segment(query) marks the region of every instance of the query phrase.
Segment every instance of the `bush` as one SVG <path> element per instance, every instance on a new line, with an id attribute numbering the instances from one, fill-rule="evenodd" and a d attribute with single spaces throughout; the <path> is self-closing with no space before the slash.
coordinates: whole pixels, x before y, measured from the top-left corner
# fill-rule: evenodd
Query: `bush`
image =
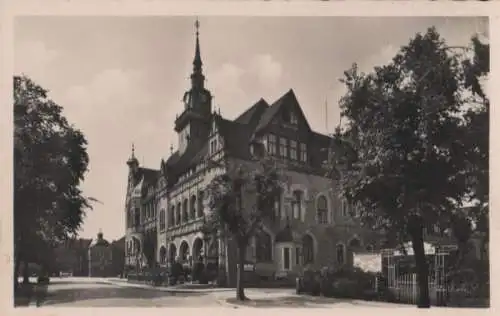
<path id="1" fill-rule="evenodd" d="M 37 283 L 40 284 L 49 284 L 50 282 L 50 278 L 47 276 L 39 276 L 37 279 Z"/>
<path id="2" fill-rule="evenodd" d="M 321 271 L 316 271 L 309 269 L 305 270 L 297 280 L 296 293 L 304 293 L 316 296 L 321 294 L 326 297 L 332 297 L 373 300 L 378 296 L 374 289 L 375 283 L 375 274 L 365 272 L 358 269 L 349 269 L 343 268 L 335 270 L 324 267 Z"/>

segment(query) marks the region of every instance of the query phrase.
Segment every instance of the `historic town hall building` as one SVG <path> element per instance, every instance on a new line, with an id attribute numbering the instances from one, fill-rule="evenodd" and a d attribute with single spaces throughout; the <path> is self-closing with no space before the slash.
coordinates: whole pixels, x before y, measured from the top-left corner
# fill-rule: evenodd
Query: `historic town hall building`
<path id="1" fill-rule="evenodd" d="M 264 232 L 254 239 L 248 251 L 247 260 L 255 264 L 256 273 L 264 277 L 274 277 L 292 275 L 306 266 L 318 267 L 351 264 L 351 251 L 369 250 L 379 246 L 372 242 L 377 239 L 374 232 L 362 229 L 350 215 L 348 205 L 339 199 L 335 181 L 327 177 L 322 163 L 327 159 L 330 137 L 315 132 L 308 123 L 293 91 L 289 90 L 272 104 L 260 99 L 234 120 L 228 120 L 212 110 L 212 93 L 204 86 L 205 78 L 202 68 L 197 22 L 195 54 L 190 89 L 183 95 L 184 107 L 176 119 L 174 129 L 178 134 L 178 148 L 166 161 L 162 160 L 158 171 L 141 167 L 133 152 L 128 162 L 129 176 L 126 203 L 126 265 L 132 267 L 150 263 L 164 265 L 173 260 L 191 264 L 197 260 L 214 261 L 224 266 L 230 281 L 233 269 L 234 249 L 222 241 L 209 242 L 200 230 L 206 209 L 204 191 L 214 176 L 224 172 L 223 165 L 210 162 L 241 163 L 252 163 L 252 143 L 262 143 L 269 155 L 285 164 L 288 181 L 276 203 L 274 219 L 265 225 Z"/>

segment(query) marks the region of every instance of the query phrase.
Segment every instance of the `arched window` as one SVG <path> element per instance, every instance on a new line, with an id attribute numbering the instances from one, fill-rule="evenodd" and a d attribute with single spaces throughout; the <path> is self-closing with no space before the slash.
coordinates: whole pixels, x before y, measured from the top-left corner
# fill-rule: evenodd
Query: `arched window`
<path id="1" fill-rule="evenodd" d="M 313 238 L 309 235 L 305 235 L 302 239 L 302 247 L 303 263 L 306 264 L 313 263 L 314 261 L 314 245 Z"/>
<path id="2" fill-rule="evenodd" d="M 194 195 L 191 196 L 190 205 L 190 217 L 191 219 L 195 219 L 196 217 L 196 196 Z"/>
<path id="3" fill-rule="evenodd" d="M 255 237 L 255 242 L 256 254 L 256 258 L 258 262 L 267 262 L 272 261 L 272 241 L 271 236 L 267 233 L 263 231 Z"/>
<path id="4" fill-rule="evenodd" d="M 204 199 L 204 195 L 203 191 L 200 191 L 198 195 L 198 201 L 197 216 L 199 217 L 203 217 L 204 213 L 204 204 L 203 206 Z"/>
<path id="5" fill-rule="evenodd" d="M 176 214 L 176 218 L 175 225 L 179 225 L 181 222 L 181 205 L 180 201 L 177 205 Z"/>
<path id="6" fill-rule="evenodd" d="M 174 226 L 175 224 L 175 207 L 173 204 L 170 208 L 169 212 L 168 225 L 170 227 Z"/>
<path id="7" fill-rule="evenodd" d="M 322 195 L 318 197 L 317 202 L 317 220 L 318 224 L 328 224 L 328 208 L 326 196 Z"/>
<path id="8" fill-rule="evenodd" d="M 337 262 L 339 265 L 343 265 L 345 262 L 345 248 L 343 244 L 337 244 L 336 249 L 336 254 Z"/>
<path id="9" fill-rule="evenodd" d="M 186 198 L 183 202 L 182 209 L 182 222 L 187 222 L 189 220 L 188 207 L 188 201 Z"/>
<path id="10" fill-rule="evenodd" d="M 165 247 L 163 245 L 160 249 L 160 262 L 161 264 L 165 264 L 166 262 L 166 256 L 167 252 Z"/>
<path id="11" fill-rule="evenodd" d="M 159 222 L 160 230 L 164 230 L 165 228 L 165 210 L 163 209 L 160 210 L 159 218 Z"/>
<path id="12" fill-rule="evenodd" d="M 182 261 L 186 261 L 188 259 L 189 255 L 189 246 L 186 241 L 183 241 L 180 246 L 180 251 L 179 256 L 180 254 L 180 260 Z"/>
<path id="13" fill-rule="evenodd" d="M 302 217 L 302 210 L 303 194 L 301 191 L 297 190 L 296 189 L 293 193 L 292 207 L 293 217 L 293 218 L 297 219 L 301 219 Z"/>

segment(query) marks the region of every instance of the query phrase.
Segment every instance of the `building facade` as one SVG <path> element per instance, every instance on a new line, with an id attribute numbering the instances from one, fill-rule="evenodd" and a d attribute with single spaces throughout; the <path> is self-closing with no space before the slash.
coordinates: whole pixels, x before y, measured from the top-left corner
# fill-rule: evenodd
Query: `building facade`
<path id="1" fill-rule="evenodd" d="M 330 266 L 352 265 L 352 251 L 371 251 L 379 247 L 378 236 L 372 231 L 362 228 L 352 215 L 353 208 L 340 199 L 336 181 L 328 176 L 324 164 L 331 153 L 331 137 L 315 132 L 308 122 L 293 90 L 288 91 L 276 101 L 269 103 L 262 98 L 233 120 L 229 120 L 214 112 L 212 106 L 212 94 L 205 86 L 197 24 L 195 51 L 190 89 L 183 94 L 184 107 L 175 120 L 174 130 L 178 133 L 177 151 L 173 151 L 166 161 L 162 160 L 157 170 L 141 167 L 133 152 L 128 162 L 129 172 L 125 211 L 126 219 L 125 261 L 128 268 L 141 267 L 150 264 L 164 265 L 175 260 L 190 264 L 198 260 L 219 264 L 226 271 L 229 283 L 234 283 L 235 263 L 235 250 L 228 241 L 207 239 L 201 231 L 204 215 L 207 211 L 205 189 L 215 176 L 227 171 L 224 166 L 243 165 L 252 166 L 254 145 L 258 144 L 266 150 L 267 154 L 282 165 L 288 179 L 275 203 L 274 217 L 264 224 L 263 232 L 253 239 L 247 253 L 247 261 L 254 263 L 256 272 L 264 278 L 275 278 L 291 276 L 308 266 L 315 268 Z"/>
<path id="2" fill-rule="evenodd" d="M 88 265 L 89 277 L 107 277 L 114 276 L 113 265 L 113 250 L 109 242 L 105 238 L 104 240 L 103 233 L 99 232 L 96 239 L 93 240 L 88 249 Z"/>

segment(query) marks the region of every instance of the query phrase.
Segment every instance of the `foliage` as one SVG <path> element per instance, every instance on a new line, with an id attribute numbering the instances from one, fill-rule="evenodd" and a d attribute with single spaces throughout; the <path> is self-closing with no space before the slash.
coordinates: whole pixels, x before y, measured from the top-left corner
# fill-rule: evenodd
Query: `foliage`
<path id="1" fill-rule="evenodd" d="M 207 188 L 210 213 L 206 214 L 205 229 L 213 234 L 219 233 L 228 235 L 240 244 L 247 245 L 250 239 L 261 228 L 262 220 L 271 216 L 274 203 L 276 197 L 280 191 L 282 178 L 279 171 L 271 161 L 267 160 L 261 160 L 256 167 L 240 165 L 230 166 L 225 174 L 215 177 Z M 256 201 L 251 201 L 254 197 Z"/>
<path id="2" fill-rule="evenodd" d="M 14 76 L 14 83 L 14 236 L 15 256 L 16 260 L 39 262 L 49 259 L 47 250 L 61 241 L 76 235 L 82 223 L 86 210 L 91 208 L 91 202 L 96 200 L 84 196 L 79 186 L 87 170 L 89 159 L 86 149 L 87 142 L 83 134 L 68 122 L 62 113 L 62 107 L 48 98 L 47 91 L 25 76 Z"/>
<path id="3" fill-rule="evenodd" d="M 429 300 L 427 286 L 427 267 L 423 250 L 423 223 L 436 223 L 442 227 L 446 227 L 455 220 L 456 211 L 462 204 L 464 197 L 471 194 L 471 170 L 483 156 L 471 154 L 471 143 L 476 134 L 470 132 L 468 123 L 473 119 L 464 119 L 463 110 L 469 100 L 465 97 L 467 89 L 480 96 L 485 97 L 474 78 L 486 68 L 483 62 L 469 62 L 469 69 L 462 55 L 451 52 L 434 28 L 429 28 L 425 34 L 418 34 L 400 50 L 388 65 L 377 67 L 370 74 L 360 73 L 356 65 L 346 72 L 342 80 L 348 91 L 341 101 L 342 117 L 347 120 L 347 125 L 334 136 L 337 149 L 335 166 L 341 173 L 342 194 L 349 200 L 359 205 L 359 214 L 363 224 L 384 231 L 401 242 L 412 240 L 421 290 L 419 306 L 428 308 Z M 478 45 L 476 57 L 482 61 L 488 50 Z M 487 143 L 487 134 L 481 131 L 481 142 Z M 475 179 L 488 175 L 481 172 Z M 487 155 L 483 144 L 480 152 Z"/>
<path id="4" fill-rule="evenodd" d="M 356 299 L 370 299 L 374 298 L 375 294 L 374 288 L 375 274 L 364 272 L 359 269 L 351 269 L 343 268 L 338 270 L 328 269 L 324 269 L 320 271 L 310 270 L 305 271 L 299 278 L 300 284 L 299 292 L 315 296 L 320 295 L 320 294 L 326 297 L 349 298 Z"/>
<path id="5" fill-rule="evenodd" d="M 214 178 L 207 187 L 209 211 L 206 215 L 204 231 L 215 237 L 227 237 L 236 244 L 238 251 L 238 267 L 244 266 L 246 248 L 251 238 L 261 229 L 262 220 L 272 217 L 274 202 L 281 189 L 282 176 L 274 163 L 270 159 L 263 158 L 248 165 L 225 163 L 225 173 Z M 237 292 L 237 298 L 241 300 L 245 299 L 243 291 L 243 269 L 238 269 Z"/>

